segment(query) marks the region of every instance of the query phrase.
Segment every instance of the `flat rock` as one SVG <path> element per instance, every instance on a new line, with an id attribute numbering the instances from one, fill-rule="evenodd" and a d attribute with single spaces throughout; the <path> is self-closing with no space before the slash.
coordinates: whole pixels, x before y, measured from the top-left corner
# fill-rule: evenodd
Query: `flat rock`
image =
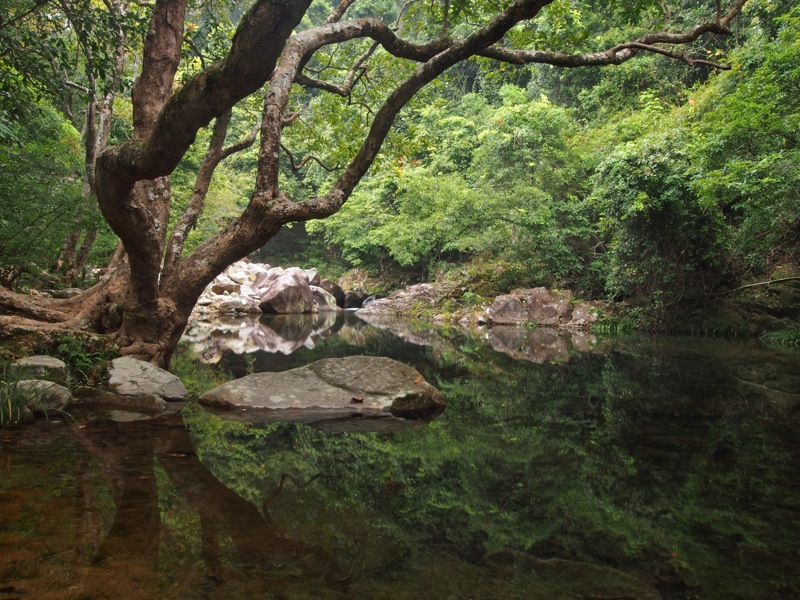
<path id="1" fill-rule="evenodd" d="M 389 358 L 354 356 L 353 357 L 324 359 L 303 367 L 277 373 L 256 373 L 224 384 L 202 395 L 198 401 L 207 407 L 232 411 L 240 418 L 251 421 L 265 421 L 284 420 L 276 417 L 276 411 L 284 412 L 285 420 L 309 422 L 352 415 L 390 414 L 396 417 L 419 418 L 432 416 L 442 411 L 446 403 L 441 393 L 425 381 L 415 369 Z"/>
<path id="2" fill-rule="evenodd" d="M 168 400 L 185 400 L 188 396 L 188 390 L 176 375 L 149 363 L 128 356 L 114 359 L 109 367 L 109 385 L 115 393 L 125 396 L 140 396 L 155 395 Z"/>
<path id="3" fill-rule="evenodd" d="M 68 376 L 66 364 L 59 359 L 45 355 L 36 355 L 19 359 L 10 365 L 10 371 L 13 377 L 19 380 L 46 380 L 61 384 L 65 384 L 68 380 Z"/>

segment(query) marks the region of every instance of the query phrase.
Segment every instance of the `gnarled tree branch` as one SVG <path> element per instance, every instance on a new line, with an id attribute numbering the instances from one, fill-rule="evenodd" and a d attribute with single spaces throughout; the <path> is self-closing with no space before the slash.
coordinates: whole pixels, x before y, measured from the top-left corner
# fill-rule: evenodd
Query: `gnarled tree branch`
<path id="1" fill-rule="evenodd" d="M 655 52 L 690 64 L 706 64 L 721 69 L 729 69 L 730 66 L 703 59 L 696 59 L 682 53 L 673 52 L 658 46 L 656 44 L 684 45 L 695 41 L 704 35 L 711 33 L 730 35 L 729 25 L 745 4 L 746 0 L 738 0 L 725 15 L 719 16 L 713 21 L 701 24 L 687 32 L 680 33 L 658 32 L 645 35 L 630 42 L 616 45 L 602 52 L 588 53 L 566 53 L 538 50 L 513 50 L 494 45 L 479 52 L 480 56 L 513 64 L 527 64 L 531 63 L 548 64 L 561 67 L 575 67 L 617 65 L 628 60 L 641 51 Z"/>

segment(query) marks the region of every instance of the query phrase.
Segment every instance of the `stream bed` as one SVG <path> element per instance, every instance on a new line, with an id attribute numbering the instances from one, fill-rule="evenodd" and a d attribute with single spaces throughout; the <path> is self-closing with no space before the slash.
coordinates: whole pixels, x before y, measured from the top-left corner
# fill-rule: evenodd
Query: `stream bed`
<path id="1" fill-rule="evenodd" d="M 433 420 L 368 427 L 358 422 L 253 424 L 229 421 L 192 403 L 156 419 L 128 413 L 73 412 L 71 419 L 0 430 L 0 599 L 303 599 L 307 598 L 406 599 L 788 599 L 800 597 L 800 351 L 767 348 L 753 340 L 631 336 L 604 338 L 522 328 L 473 333 L 390 322 L 369 324 L 348 313 L 318 319 L 275 317 L 190 326 L 172 366 L 194 394 L 252 372 L 286 370 L 324 358 L 359 354 L 390 357 L 414 367 L 449 400 L 446 410 Z"/>

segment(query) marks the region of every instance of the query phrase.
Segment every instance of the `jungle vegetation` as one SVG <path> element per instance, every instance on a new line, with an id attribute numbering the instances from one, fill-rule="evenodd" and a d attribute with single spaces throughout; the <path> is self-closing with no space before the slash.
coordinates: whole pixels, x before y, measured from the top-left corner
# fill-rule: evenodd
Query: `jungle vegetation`
<path id="1" fill-rule="evenodd" d="M 754 281 L 797 278 L 799 270 L 800 9 L 787 0 L 720 2 L 599 2 L 567 0 L 490 3 L 466 0 L 422 3 L 387 0 L 276 2 L 169 2 L 4 0 L 0 28 L 0 319 L 4 331 L 92 331 L 113 337 L 124 351 L 168 363 L 195 299 L 210 280 L 230 263 L 251 253 L 271 263 L 315 266 L 334 276 L 356 266 L 385 279 L 412 281 L 458 276 L 472 289 L 486 295 L 524 286 L 571 287 L 581 297 L 614 299 L 658 316 L 672 307 L 705 300 Z M 77 284 L 87 290 L 75 299 L 53 300 L 25 292 Z"/>

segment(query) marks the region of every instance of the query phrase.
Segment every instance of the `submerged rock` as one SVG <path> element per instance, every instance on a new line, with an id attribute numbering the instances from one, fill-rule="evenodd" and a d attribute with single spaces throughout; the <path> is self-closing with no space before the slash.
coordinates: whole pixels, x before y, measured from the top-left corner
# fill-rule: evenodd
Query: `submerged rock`
<path id="1" fill-rule="evenodd" d="M 441 393 L 425 381 L 416 370 L 402 363 L 383 357 L 351 356 L 353 357 L 324 359 L 303 367 L 277 373 L 256 373 L 224 384 L 202 395 L 199 400 L 201 405 L 233 412 L 234 418 L 252 421 L 287 421 L 310 422 L 350 415 L 365 417 L 391 414 L 396 417 L 421 418 L 436 415 L 444 409 L 446 402 Z"/>

